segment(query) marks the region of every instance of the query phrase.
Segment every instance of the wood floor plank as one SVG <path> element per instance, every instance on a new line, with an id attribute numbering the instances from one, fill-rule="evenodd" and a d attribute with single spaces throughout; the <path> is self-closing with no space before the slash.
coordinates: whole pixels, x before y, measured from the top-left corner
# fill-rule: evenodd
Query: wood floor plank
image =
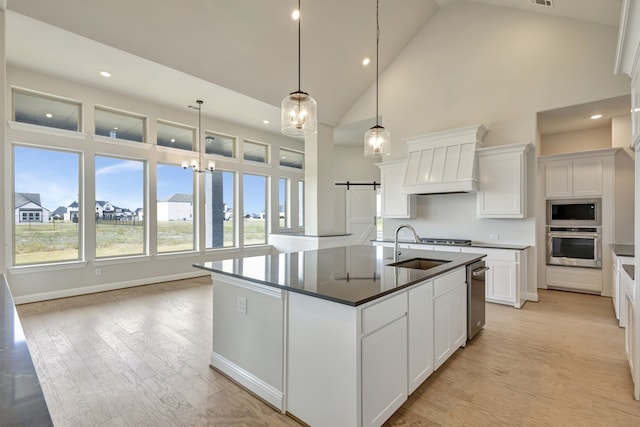
<path id="1" fill-rule="evenodd" d="M 108 426 L 298 426 L 293 419 L 279 413 L 208 366 L 211 343 L 211 284 L 209 278 L 198 278 L 18 306 L 25 333 L 55 426 L 99 425 Z M 539 303 L 527 303 L 522 310 L 487 303 L 487 325 L 477 338 L 454 354 L 445 364 L 417 389 L 385 426 L 515 426 L 592 426 L 623 427 L 640 425 L 640 403 L 632 399 L 633 386 L 624 353 L 624 330 L 617 326 L 609 298 L 565 292 L 539 290 Z"/>

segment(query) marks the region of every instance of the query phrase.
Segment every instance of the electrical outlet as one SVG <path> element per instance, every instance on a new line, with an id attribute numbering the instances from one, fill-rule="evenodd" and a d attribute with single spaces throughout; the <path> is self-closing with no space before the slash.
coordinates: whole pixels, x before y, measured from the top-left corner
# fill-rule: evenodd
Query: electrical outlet
<path id="1" fill-rule="evenodd" d="M 493 234 L 490 234 L 489 237 L 490 240 L 499 240 L 499 234 L 497 233 Z"/>
<path id="2" fill-rule="evenodd" d="M 246 297 L 241 296 L 237 296 L 237 311 L 246 315 L 247 313 L 247 301 Z"/>
<path id="3" fill-rule="evenodd" d="M 95 271 L 95 276 L 101 276 L 101 268 L 96 268 Z"/>

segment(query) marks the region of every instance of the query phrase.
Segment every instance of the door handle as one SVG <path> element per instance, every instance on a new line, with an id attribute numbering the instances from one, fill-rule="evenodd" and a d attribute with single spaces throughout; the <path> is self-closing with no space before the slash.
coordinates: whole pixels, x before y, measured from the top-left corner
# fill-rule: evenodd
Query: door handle
<path id="1" fill-rule="evenodd" d="M 476 276 L 480 276 L 480 275 L 490 269 L 488 268 L 490 267 L 483 267 L 472 271 L 472 275 L 475 277 Z"/>

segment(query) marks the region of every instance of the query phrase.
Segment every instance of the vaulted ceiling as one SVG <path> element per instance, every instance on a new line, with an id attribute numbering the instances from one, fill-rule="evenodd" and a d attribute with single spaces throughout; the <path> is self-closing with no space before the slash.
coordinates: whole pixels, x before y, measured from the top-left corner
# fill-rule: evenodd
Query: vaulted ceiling
<path id="1" fill-rule="evenodd" d="M 182 108 L 198 99 L 204 99 L 203 113 L 275 132 L 279 132 L 279 106 L 283 97 L 297 88 L 297 24 L 289 16 L 297 6 L 296 0 L 121 0 L 99 1 L 75 0 L 7 0 L 7 58 L 9 63 L 79 81 L 118 92 L 129 93 L 158 102 Z M 365 68 L 362 64 L 363 57 L 375 58 L 375 0 L 303 0 L 302 5 L 302 88 L 318 100 L 319 120 L 331 126 L 339 125 L 344 114 L 375 81 L 375 62 Z M 439 9 L 457 0 L 380 0 L 381 37 L 380 56 L 381 71 L 394 59 Z M 552 8 L 535 5 L 531 0 L 471 0 L 493 5 L 617 26 L 620 12 L 620 0 L 554 0 Z M 98 76 L 100 70 L 109 70 L 113 75 L 109 80 Z M 261 124 L 264 119 L 271 120 L 269 125 Z"/>

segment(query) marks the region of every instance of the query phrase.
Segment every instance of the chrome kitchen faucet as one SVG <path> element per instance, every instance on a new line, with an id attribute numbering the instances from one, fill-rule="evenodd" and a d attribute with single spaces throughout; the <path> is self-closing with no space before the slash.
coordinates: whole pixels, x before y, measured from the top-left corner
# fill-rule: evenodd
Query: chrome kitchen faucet
<path id="1" fill-rule="evenodd" d="M 399 256 L 400 254 L 398 244 L 398 238 L 399 232 L 402 228 L 406 228 L 410 230 L 413 234 L 414 242 L 417 243 L 419 242 L 419 236 L 418 236 L 416 231 L 411 225 L 407 224 L 403 224 L 399 226 L 398 227 L 395 232 L 394 247 L 394 263 L 398 262 L 399 260 Z"/>

